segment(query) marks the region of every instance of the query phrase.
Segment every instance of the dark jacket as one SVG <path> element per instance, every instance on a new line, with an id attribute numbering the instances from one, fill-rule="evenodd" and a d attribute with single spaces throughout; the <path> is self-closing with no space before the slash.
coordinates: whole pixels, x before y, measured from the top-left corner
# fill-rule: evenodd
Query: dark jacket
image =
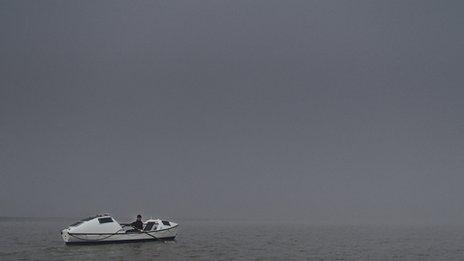
<path id="1" fill-rule="evenodd" d="M 133 222 L 130 224 L 130 225 L 135 228 L 138 229 L 140 229 L 140 231 L 143 227 L 143 222 L 138 220 Z"/>

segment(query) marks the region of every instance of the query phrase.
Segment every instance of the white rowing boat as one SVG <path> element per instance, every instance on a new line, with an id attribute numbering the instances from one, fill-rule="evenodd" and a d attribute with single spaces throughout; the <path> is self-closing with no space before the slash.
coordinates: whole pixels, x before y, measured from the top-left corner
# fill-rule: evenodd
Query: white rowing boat
<path id="1" fill-rule="evenodd" d="M 66 244 L 85 244 L 108 243 L 139 242 L 137 241 L 168 240 L 172 240 L 176 237 L 177 233 L 178 224 L 173 222 L 159 219 L 149 219 L 143 222 L 143 229 L 134 229 L 131 227 L 122 225 L 109 215 L 105 214 L 83 219 L 71 225 L 67 228 L 62 230 L 61 233 L 63 239 Z"/>

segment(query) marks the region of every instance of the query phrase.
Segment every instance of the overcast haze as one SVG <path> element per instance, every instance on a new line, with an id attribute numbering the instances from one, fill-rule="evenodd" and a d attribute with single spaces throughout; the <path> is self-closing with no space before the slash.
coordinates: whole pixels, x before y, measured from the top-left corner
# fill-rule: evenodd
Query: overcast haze
<path id="1" fill-rule="evenodd" d="M 0 216 L 61 216 L 84 217 L 101 211 L 124 217 L 138 214 L 175 218 L 234 218 L 296 220 L 312 223 L 339 223 L 370 224 L 374 223 L 417 224 L 427 223 L 450 224 L 464 223 L 464 8 L 463 1 L 163 1 L 0 1 Z"/>

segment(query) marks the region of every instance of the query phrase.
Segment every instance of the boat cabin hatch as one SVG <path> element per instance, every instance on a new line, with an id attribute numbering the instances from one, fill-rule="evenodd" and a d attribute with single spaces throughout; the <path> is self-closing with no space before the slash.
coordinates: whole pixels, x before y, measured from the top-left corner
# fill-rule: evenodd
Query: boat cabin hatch
<path id="1" fill-rule="evenodd" d="M 113 222 L 112 218 L 110 217 L 106 217 L 102 218 L 98 218 L 98 220 L 100 224 L 109 223 Z"/>

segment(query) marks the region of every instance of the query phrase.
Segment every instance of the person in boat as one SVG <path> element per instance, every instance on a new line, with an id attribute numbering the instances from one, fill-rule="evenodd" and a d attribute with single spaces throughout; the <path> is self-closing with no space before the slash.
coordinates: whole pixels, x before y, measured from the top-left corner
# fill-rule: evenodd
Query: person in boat
<path id="1" fill-rule="evenodd" d="M 134 232 L 142 230 L 143 226 L 142 217 L 139 213 L 139 215 L 137 215 L 136 221 L 133 222 L 129 224 L 124 224 L 122 225 L 129 226 L 135 228 L 126 232 Z"/>

